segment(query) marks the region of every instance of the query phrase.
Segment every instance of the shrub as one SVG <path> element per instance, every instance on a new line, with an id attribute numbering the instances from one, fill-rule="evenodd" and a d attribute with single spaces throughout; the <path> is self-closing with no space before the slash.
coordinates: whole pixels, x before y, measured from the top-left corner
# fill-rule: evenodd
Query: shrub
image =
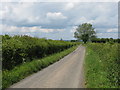
<path id="1" fill-rule="evenodd" d="M 120 78 L 119 76 L 120 72 L 119 68 L 120 70 L 120 55 L 119 57 L 120 53 L 120 44 L 116 43 L 112 44 L 107 43 L 103 44 L 105 43 L 91 43 L 87 45 L 86 63 L 86 75 L 87 87 L 90 88 L 120 88 L 119 85 L 120 87 Z"/>
<path id="2" fill-rule="evenodd" d="M 10 70 L 16 66 L 26 62 L 31 61 L 34 59 L 45 57 L 45 56 L 50 55 L 54 53 L 60 52 L 64 50 L 73 46 L 74 45 L 76 45 L 76 43 L 69 42 L 65 41 L 52 40 L 48 40 L 43 38 L 37 38 L 24 35 L 26 36 L 14 36 L 12 37 L 8 35 L 4 35 L 3 37 L 2 44 L 2 57 L 3 69 L 5 69 Z"/>

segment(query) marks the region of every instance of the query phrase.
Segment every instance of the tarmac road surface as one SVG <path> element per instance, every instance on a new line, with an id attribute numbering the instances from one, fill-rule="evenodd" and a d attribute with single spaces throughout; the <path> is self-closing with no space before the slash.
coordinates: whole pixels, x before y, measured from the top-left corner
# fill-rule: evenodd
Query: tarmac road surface
<path id="1" fill-rule="evenodd" d="M 68 55 L 64 57 L 64 58 L 57 62 L 38 72 L 29 76 L 17 83 L 11 86 L 10 88 L 83 88 L 84 86 L 84 74 L 83 67 L 85 52 L 85 47 L 83 47 L 82 45 L 80 46 L 74 51 Z"/>

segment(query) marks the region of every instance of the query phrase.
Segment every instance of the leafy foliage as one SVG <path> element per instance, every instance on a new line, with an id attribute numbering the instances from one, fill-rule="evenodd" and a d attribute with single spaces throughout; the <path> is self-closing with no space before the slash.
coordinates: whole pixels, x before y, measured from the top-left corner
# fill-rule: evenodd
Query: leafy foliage
<path id="1" fill-rule="evenodd" d="M 120 44 L 116 43 L 112 44 L 108 43 L 91 43 L 87 45 L 86 62 L 86 75 L 87 87 L 90 88 L 120 88 L 120 76 L 119 78 L 120 72 Z"/>
<path id="2" fill-rule="evenodd" d="M 75 34 L 74 32 L 74 37 L 78 39 L 83 40 L 84 44 L 85 43 L 89 40 L 94 37 L 96 37 L 95 34 L 94 28 L 93 28 L 91 24 L 87 23 L 83 23 L 83 24 L 78 26 L 78 29 L 77 27 Z"/>
<path id="3" fill-rule="evenodd" d="M 120 39 L 118 38 L 119 39 L 107 38 L 93 38 L 90 40 L 94 43 L 112 43 L 110 44 L 116 43 L 120 43 Z"/>
<path id="4" fill-rule="evenodd" d="M 43 38 L 39 39 L 41 38 L 37 38 L 28 36 L 24 35 L 26 36 L 14 36 L 12 37 L 8 35 L 4 35 L 3 37 L 2 35 L 2 63 L 3 69 L 5 69 L 10 70 L 16 66 L 26 62 L 31 61 L 34 59 L 41 58 L 54 53 L 60 52 L 64 50 L 73 46 L 74 45 L 76 45 L 76 43 L 68 42 L 64 41 L 52 40 L 48 40 Z"/>

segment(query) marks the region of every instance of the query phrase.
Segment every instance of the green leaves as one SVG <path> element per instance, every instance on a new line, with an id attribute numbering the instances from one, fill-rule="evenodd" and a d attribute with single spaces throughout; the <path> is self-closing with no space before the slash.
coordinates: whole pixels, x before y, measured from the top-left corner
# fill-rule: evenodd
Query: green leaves
<path id="1" fill-rule="evenodd" d="M 87 82 L 87 87 L 90 88 L 119 88 L 120 82 L 119 83 L 120 79 L 119 75 L 120 73 L 120 60 L 119 56 L 120 48 L 117 47 L 120 47 L 120 44 L 116 43 L 112 44 L 104 43 L 90 43 L 88 44 L 87 45 L 87 50 L 88 54 L 86 56 L 86 79 L 88 83 Z"/>
<path id="2" fill-rule="evenodd" d="M 16 66 L 26 62 L 31 61 L 34 59 L 41 58 L 51 54 L 59 52 L 71 47 L 72 46 L 77 44 L 75 43 L 63 41 L 53 40 L 47 40 L 43 38 L 41 38 L 41 39 L 28 36 L 24 35 L 26 36 L 16 36 L 18 35 L 11 37 L 7 35 L 5 35 L 4 37 L 3 35 L 2 51 L 2 57 L 3 69 L 7 69 L 10 70 Z"/>
<path id="3" fill-rule="evenodd" d="M 85 43 L 89 40 L 90 40 L 93 35 L 94 37 L 96 33 L 95 32 L 93 26 L 92 28 L 92 24 L 86 23 L 84 23 L 80 25 L 79 24 L 78 29 L 77 27 L 75 34 L 74 32 L 74 37 L 78 39 L 79 41 L 80 39 L 83 40 L 84 44 Z"/>

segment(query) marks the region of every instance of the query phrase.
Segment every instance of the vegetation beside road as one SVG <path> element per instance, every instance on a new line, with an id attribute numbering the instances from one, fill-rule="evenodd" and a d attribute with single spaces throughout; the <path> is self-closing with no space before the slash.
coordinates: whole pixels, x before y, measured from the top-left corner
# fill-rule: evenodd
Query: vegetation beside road
<path id="1" fill-rule="evenodd" d="M 120 70 L 120 55 L 119 57 L 120 53 L 120 44 L 116 43 L 111 44 L 109 43 L 88 43 L 90 44 L 86 44 L 87 49 L 85 63 L 85 67 L 86 83 L 86 87 L 89 88 L 120 88 L 120 78 L 119 76 L 120 72 L 119 68 Z"/>
<path id="2" fill-rule="evenodd" d="M 12 37 L 12 36 L 7 35 L 3 35 L 2 38 L 2 64 L 3 64 L 2 66 L 3 70 L 10 70 L 14 68 L 14 67 L 23 63 L 25 63 L 31 61 L 35 59 L 42 58 L 49 55 L 59 52 L 60 52 L 73 46 L 77 44 L 76 42 L 63 41 L 59 40 L 53 40 L 49 39 L 41 38 L 32 37 L 24 35 L 25 36 L 19 36 L 17 35 Z"/>
<path id="3" fill-rule="evenodd" d="M 15 83 L 26 77 L 31 74 L 36 72 L 46 67 L 55 62 L 59 60 L 65 56 L 70 53 L 78 47 L 76 46 L 74 46 L 70 48 L 61 52 L 51 55 L 47 57 L 45 57 L 41 59 L 34 60 L 30 62 L 27 62 L 19 66 L 17 66 L 13 69 L 9 71 L 7 70 L 8 71 L 3 71 L 3 79 L 2 77 L 3 81 L 2 84 L 2 88 L 6 88 L 13 84 L 14 83 Z"/>
<path id="4" fill-rule="evenodd" d="M 6 88 L 15 83 L 28 76 L 29 75 L 42 69 L 57 61 L 74 50 L 77 46 L 76 45 L 80 44 L 77 42 L 72 42 L 60 40 L 53 40 L 49 39 L 41 38 L 27 36 L 25 35 L 21 36 L 15 35 L 17 36 L 2 35 L 2 88 Z"/>

